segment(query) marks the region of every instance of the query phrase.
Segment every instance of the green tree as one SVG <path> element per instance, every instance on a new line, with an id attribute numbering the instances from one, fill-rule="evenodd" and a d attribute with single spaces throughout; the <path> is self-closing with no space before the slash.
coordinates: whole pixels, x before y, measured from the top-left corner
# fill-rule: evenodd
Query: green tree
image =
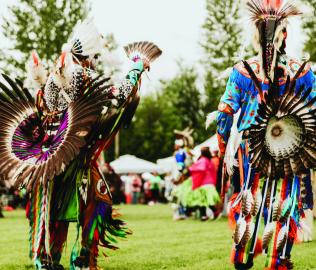
<path id="1" fill-rule="evenodd" d="M 62 46 L 67 40 L 77 22 L 87 17 L 89 9 L 88 0 L 19 0 L 16 4 L 9 6 L 9 10 L 10 14 L 4 21 L 2 28 L 4 36 L 8 39 L 11 45 L 7 50 L 1 52 L 0 60 L 3 70 L 7 72 L 14 72 L 14 75 L 21 77 L 23 73 L 25 64 L 32 50 L 35 49 L 45 64 L 51 66 L 53 62 L 60 52 Z"/>
<path id="2" fill-rule="evenodd" d="M 306 4 L 310 6 L 313 15 L 310 16 L 304 20 L 303 27 L 307 35 L 307 40 L 304 47 L 304 51 L 310 55 L 310 61 L 315 62 L 316 62 L 316 38 L 315 40 L 316 34 L 316 0 L 303 0 L 307 3 Z"/>
<path id="3" fill-rule="evenodd" d="M 122 131 L 120 139 L 121 143 L 121 154 L 133 154 L 139 157 L 152 161 L 169 156 L 173 153 L 174 142 L 175 138 L 174 133 L 174 129 L 183 129 L 189 126 L 194 129 L 194 136 L 197 142 L 199 142 L 207 138 L 207 134 L 204 128 L 204 118 L 201 103 L 201 95 L 196 85 L 197 75 L 192 68 L 185 68 L 181 67 L 178 75 L 172 79 L 167 81 L 162 81 L 161 90 L 152 95 L 148 96 L 142 97 L 141 102 L 134 119 L 129 129 Z"/>
<path id="4" fill-rule="evenodd" d="M 203 26 L 204 32 L 204 41 L 201 43 L 205 53 L 205 61 L 203 61 L 205 69 L 205 86 L 204 84 L 206 98 L 205 107 L 205 111 L 208 112 L 216 110 L 219 102 L 219 100 L 225 89 L 226 81 L 218 79 L 223 72 L 234 65 L 234 59 L 241 50 L 242 43 L 243 39 L 241 34 L 242 32 L 239 13 L 240 4 L 240 0 L 228 0 L 224 1 L 220 0 L 206 0 L 207 17 Z"/>

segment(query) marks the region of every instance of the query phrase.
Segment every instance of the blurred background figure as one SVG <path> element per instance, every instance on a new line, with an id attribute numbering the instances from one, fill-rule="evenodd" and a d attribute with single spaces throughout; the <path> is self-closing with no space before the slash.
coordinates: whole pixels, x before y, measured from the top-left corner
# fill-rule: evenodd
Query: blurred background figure
<path id="1" fill-rule="evenodd" d="M 150 184 L 151 200 L 149 203 L 151 205 L 153 205 L 157 203 L 159 199 L 160 189 L 160 185 L 162 180 L 160 176 L 159 176 L 157 172 L 155 172 L 150 176 L 149 180 Z"/>
<path id="2" fill-rule="evenodd" d="M 132 189 L 132 204 L 138 204 L 141 192 L 142 186 L 142 181 L 139 175 L 135 174 L 133 174 L 131 175 Z"/>
<path id="3" fill-rule="evenodd" d="M 172 198 L 172 195 L 171 195 L 174 184 L 173 186 L 173 177 L 171 172 L 169 172 L 165 175 L 164 180 L 164 188 L 165 186 L 164 195 L 165 199 L 170 202 Z"/>
<path id="4" fill-rule="evenodd" d="M 207 212 L 207 208 L 210 208 L 213 212 L 215 220 L 220 214 L 219 203 L 221 202 L 220 197 L 216 189 L 218 164 L 219 165 L 217 158 L 212 156 L 208 147 L 203 147 L 201 150 L 201 155 L 199 158 L 189 169 L 192 179 L 192 189 L 195 195 L 196 205 L 199 209 L 200 213 L 200 219 L 203 221 L 208 219 Z"/>

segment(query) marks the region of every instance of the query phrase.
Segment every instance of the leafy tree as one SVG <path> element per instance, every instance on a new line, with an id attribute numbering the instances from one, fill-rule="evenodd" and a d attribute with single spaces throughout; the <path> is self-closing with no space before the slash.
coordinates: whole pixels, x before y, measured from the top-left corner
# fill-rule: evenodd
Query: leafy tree
<path id="1" fill-rule="evenodd" d="M 240 0 L 228 0 L 224 1 L 220 0 L 206 0 L 207 17 L 203 26 L 204 32 L 204 40 L 202 44 L 205 54 L 204 66 L 206 71 L 205 80 L 205 95 L 206 93 L 205 111 L 208 112 L 216 110 L 219 100 L 225 89 L 226 81 L 218 79 L 223 72 L 234 65 L 234 59 L 241 48 L 243 39 L 241 35 L 242 31 L 239 14 Z"/>
<path id="2" fill-rule="evenodd" d="M 199 142 L 207 138 L 207 134 L 204 129 L 204 118 L 201 103 L 201 95 L 196 86 L 197 75 L 192 68 L 185 68 L 181 67 L 178 75 L 171 80 L 162 82 L 162 89 L 153 95 L 143 97 L 134 119 L 129 129 L 121 131 L 121 154 L 129 153 L 151 161 L 155 161 L 159 158 L 163 158 L 169 156 L 173 153 L 173 147 L 175 138 L 174 133 L 174 129 L 183 129 L 189 126 L 194 129 L 194 136 L 197 142 Z"/>
<path id="3" fill-rule="evenodd" d="M 310 61 L 315 62 L 316 62 L 316 39 L 315 41 L 316 33 L 316 0 L 305 0 L 306 4 L 308 4 L 312 10 L 313 11 L 313 15 L 306 18 L 304 22 L 303 27 L 305 29 L 307 36 L 307 40 L 304 47 L 304 51 L 308 53 L 310 56 Z"/>
<path id="4" fill-rule="evenodd" d="M 25 64 L 32 50 L 35 49 L 45 64 L 51 66 L 54 60 L 60 52 L 62 46 L 67 40 L 77 22 L 85 18 L 88 14 L 89 8 L 87 0 L 20 0 L 15 4 L 9 6 L 10 15 L 5 19 L 2 28 L 4 36 L 10 41 L 11 45 L 7 50 L 2 51 L 0 59 L 2 67 L 6 72 L 13 72 L 20 78 L 23 73 Z"/>

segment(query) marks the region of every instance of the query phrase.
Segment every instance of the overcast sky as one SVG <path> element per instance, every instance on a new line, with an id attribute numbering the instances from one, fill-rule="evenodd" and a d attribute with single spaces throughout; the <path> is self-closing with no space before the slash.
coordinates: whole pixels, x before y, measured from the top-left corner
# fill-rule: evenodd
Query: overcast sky
<path id="1" fill-rule="evenodd" d="M 205 7 L 205 0 L 102 0 L 91 0 L 92 7 L 91 14 L 95 22 L 101 33 L 105 33 L 113 32 L 117 41 L 121 47 L 129 42 L 146 40 L 155 42 L 163 51 L 162 57 L 153 64 L 149 75 L 150 80 L 145 83 L 147 89 L 154 89 L 157 84 L 159 79 L 171 78 L 178 70 L 176 61 L 182 59 L 186 65 L 198 65 L 198 61 L 204 56 L 199 44 L 202 38 L 202 31 L 201 26 L 205 19 L 206 14 Z M 300 56 L 301 46 L 300 37 L 301 37 L 299 24 L 294 20 L 294 29 L 289 31 L 288 51 L 290 55 L 296 56 Z M 7 12 L 3 7 L 17 1 L 15 0 L 1 0 L 2 12 L 6 16 Z M 123 62 L 125 58 L 122 49 L 119 52 L 119 57 Z M 8 44 L 0 38 L 0 46 L 2 47 Z"/>

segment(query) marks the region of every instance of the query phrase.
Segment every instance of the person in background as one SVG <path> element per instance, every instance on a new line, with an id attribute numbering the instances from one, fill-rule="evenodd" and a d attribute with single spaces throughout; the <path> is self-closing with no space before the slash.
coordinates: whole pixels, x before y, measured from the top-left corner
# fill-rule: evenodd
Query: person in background
<path id="1" fill-rule="evenodd" d="M 123 179 L 124 185 L 124 195 L 125 193 L 126 204 L 131 204 L 132 202 L 132 179 L 133 177 L 131 173 L 127 174 L 129 175 L 125 175 L 121 176 L 122 181 Z"/>
<path id="2" fill-rule="evenodd" d="M 159 198 L 160 184 L 160 183 L 162 180 L 160 176 L 159 176 L 157 172 L 154 172 L 151 176 L 149 180 L 150 184 L 151 197 L 152 201 L 149 203 L 153 204 L 157 203 Z"/>
<path id="3" fill-rule="evenodd" d="M 171 201 L 172 197 L 171 194 L 173 187 L 173 177 L 171 173 L 170 172 L 166 174 L 164 178 L 165 185 L 165 189 L 164 196 L 167 200 L 167 201 Z"/>
<path id="4" fill-rule="evenodd" d="M 140 177 L 136 174 L 135 173 L 132 177 L 132 204 L 137 204 L 139 200 L 141 190 L 142 186 L 142 181 Z"/>
<path id="5" fill-rule="evenodd" d="M 200 217 L 202 221 L 206 220 L 208 219 L 206 211 L 208 207 L 211 208 L 214 214 L 214 220 L 219 216 L 220 212 L 217 207 L 221 200 L 219 195 L 216 189 L 217 173 L 217 164 L 214 164 L 210 151 L 208 147 L 202 147 L 201 150 L 201 155 L 199 158 L 189 169 L 192 179 L 192 190 L 194 191 L 196 203 L 199 208 L 200 212 Z"/>

